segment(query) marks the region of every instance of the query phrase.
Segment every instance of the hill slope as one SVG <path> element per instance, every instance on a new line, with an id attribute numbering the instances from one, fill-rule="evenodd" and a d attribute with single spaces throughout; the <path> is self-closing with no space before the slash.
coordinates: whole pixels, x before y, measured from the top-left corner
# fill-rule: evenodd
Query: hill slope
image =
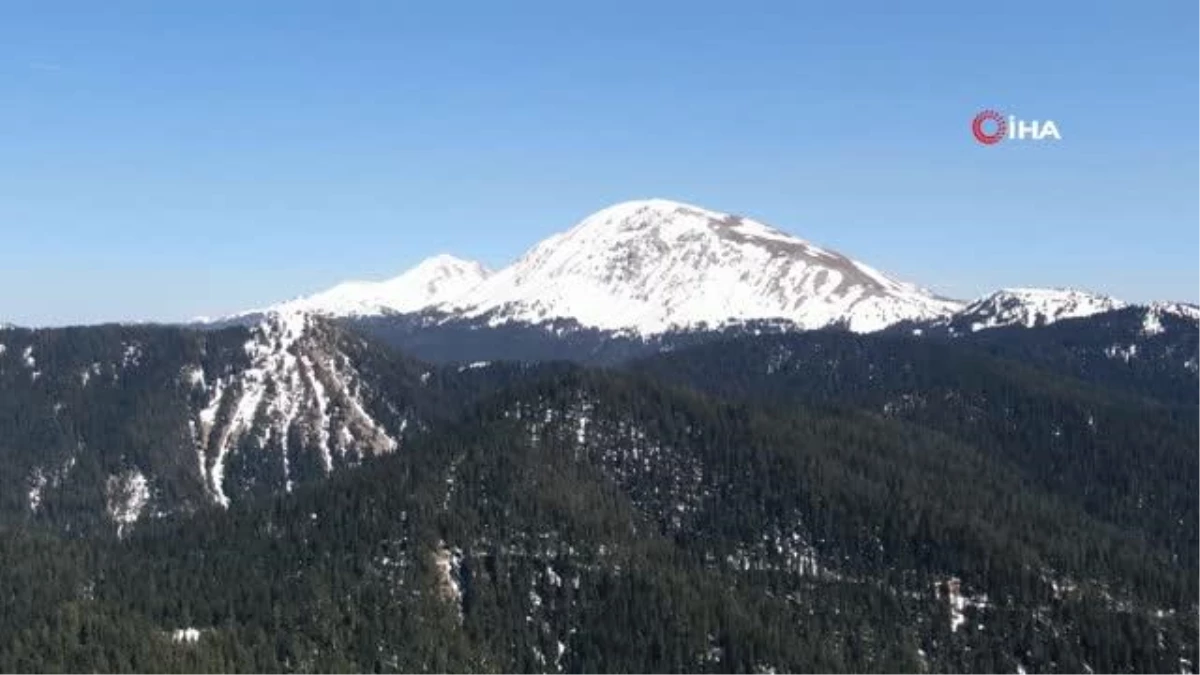
<path id="1" fill-rule="evenodd" d="M 754 411 L 637 378 L 569 369 L 539 374 L 493 393 L 475 412 L 414 439 L 406 452 L 389 455 L 282 496 L 147 524 L 122 541 L 64 542 L 0 529 L 6 559 L 24 562 L 0 568 L 0 588 L 20 589 L 0 623 L 0 666 L 78 667 L 103 670 L 343 670 L 652 671 L 1108 671 L 1176 669 L 1196 659 L 1193 574 L 1123 532 L 1106 526 L 970 445 L 900 420 L 812 410 Z"/>

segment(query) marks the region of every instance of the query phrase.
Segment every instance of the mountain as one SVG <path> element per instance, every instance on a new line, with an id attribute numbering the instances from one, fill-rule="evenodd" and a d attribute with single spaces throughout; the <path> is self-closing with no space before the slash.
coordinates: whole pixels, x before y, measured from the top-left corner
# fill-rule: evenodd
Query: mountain
<path id="1" fill-rule="evenodd" d="M 320 293 L 273 306 L 268 311 L 307 311 L 334 317 L 365 318 L 431 312 L 447 323 L 480 321 L 489 326 L 505 324 L 545 325 L 567 321 L 586 329 L 646 336 L 673 331 L 706 329 L 763 320 L 787 322 L 799 329 L 838 327 L 858 332 L 877 330 L 901 321 L 923 321 L 945 316 L 960 308 L 962 304 L 891 278 L 869 266 L 747 218 L 662 199 L 623 202 L 590 215 L 573 228 L 542 241 L 513 264 L 493 274 L 479 264 L 444 255 L 433 257 L 400 276 L 383 282 L 348 281 Z M 240 314 L 257 318 L 262 309 Z"/>
<path id="2" fill-rule="evenodd" d="M 590 215 L 569 230 L 544 239 L 514 263 L 493 274 L 479 264 L 444 255 L 432 257 L 399 277 L 381 282 L 346 282 L 326 291 L 271 307 L 277 311 L 306 311 L 350 320 L 406 349 L 425 350 L 436 361 L 461 352 L 470 360 L 474 350 L 483 358 L 538 352 L 566 336 L 570 353 L 632 353 L 662 336 L 762 325 L 785 330 L 836 328 L 861 333 L 900 328 L 919 334 L 963 335 L 1008 326 L 1036 327 L 1125 308 L 1126 303 L 1110 297 L 1073 289 L 1007 288 L 967 303 L 940 297 L 917 286 L 892 279 L 872 267 L 750 219 L 664 199 L 622 202 Z M 259 317 L 262 312 L 248 312 L 209 325 L 225 325 Z M 640 343 L 611 349 L 611 340 Z M 485 343 L 480 350 L 464 346 Z"/>
<path id="3" fill-rule="evenodd" d="M 1085 340 L 1081 323 L 1060 331 L 1041 331 L 1058 323 L 1105 316 L 1130 307 L 1122 300 L 1077 289 L 1007 288 L 967 303 L 941 298 L 912 285 L 890 279 L 870 267 L 750 219 L 662 199 L 619 203 L 593 214 L 568 231 L 549 237 L 509 266 L 491 275 L 479 265 L 443 255 L 432 258 L 395 280 L 375 283 L 353 282 L 279 306 L 288 311 L 308 311 L 342 319 L 345 324 L 419 358 L 435 362 L 572 360 L 587 363 L 612 363 L 732 335 L 819 329 L 848 329 L 853 332 L 904 332 L 929 338 L 967 337 L 1016 359 L 1018 353 L 1073 376 L 1177 399 L 1188 390 L 1197 360 L 1188 347 L 1190 324 L 1176 320 L 1195 310 L 1181 303 L 1159 303 L 1142 310 L 1145 331 L 1130 331 L 1128 321 L 1100 319 L 1088 325 L 1107 326 Z M 1131 363 L 1127 371 L 1101 360 Z M 235 323 L 257 318 L 262 314 L 244 314 Z M 1180 375 L 1169 362 L 1187 371 Z M 1074 334 L 1070 346 L 1061 341 Z"/>
<path id="4" fill-rule="evenodd" d="M 1020 325 L 994 327 L 976 332 L 953 332 L 946 325 L 921 327 L 897 326 L 888 332 L 907 334 L 918 329 L 925 340 L 963 342 L 1001 357 L 1115 389 L 1173 403 L 1195 404 L 1200 402 L 1197 382 L 1200 360 L 1200 307 L 1182 303 L 1156 303 L 1149 305 L 1136 305 L 1076 318 L 1067 318 L 1030 329 Z"/>
<path id="5" fill-rule="evenodd" d="M 29 529 L 0 529 L 0 587 L 6 600 L 0 619 L 0 671 L 300 672 L 1191 672 L 1196 661 L 1195 562 L 1174 558 L 1142 532 L 1153 527 L 1169 533 L 1171 522 L 1153 522 L 1162 503 L 1194 504 L 1194 480 L 1171 464 L 1147 460 L 1127 486 L 1156 510 L 1140 517 L 1137 499 L 1107 505 L 1126 514 L 1120 526 L 1096 519 L 1075 498 L 1108 469 L 1051 446 L 1038 425 L 1025 445 L 1078 467 L 1073 493 L 1051 487 L 1056 465 L 1041 472 L 985 445 L 991 432 L 948 434 L 931 425 L 969 413 L 974 402 L 942 397 L 982 378 L 982 391 L 1005 372 L 979 371 L 964 359 L 924 382 L 931 383 L 924 416 L 881 415 L 864 407 L 832 410 L 822 403 L 752 407 L 628 372 L 564 367 L 523 371 L 460 418 L 433 425 L 398 451 L 281 494 L 149 521 L 123 538 L 68 539 Z M 1003 406 L 1062 419 L 1064 451 L 1087 441 L 1087 423 L 1074 424 L 1072 409 L 1041 409 L 1051 378 L 1007 379 L 1012 386 L 980 412 L 1003 415 Z M 1136 437 L 1139 416 L 1115 420 L 1103 409 L 1095 417 L 1104 430 Z M 722 377 L 756 361 L 739 359 L 726 369 L 719 358 L 678 357 Z M 757 337 L 726 345 L 733 353 L 778 356 Z M 808 386 L 790 367 L 813 360 L 808 352 L 778 372 L 793 385 Z M 1194 448 L 1170 440 L 1159 456 L 1181 453 L 1195 466 Z M 861 345 L 859 337 L 831 331 L 824 339 Z M 1170 539 L 1186 549 L 1182 531 Z"/>
<path id="6" fill-rule="evenodd" d="M 557 319 L 571 319 L 586 327 L 649 334 L 690 327 L 719 325 L 755 319 L 785 319 L 804 329 L 838 325 L 857 331 L 875 330 L 904 319 L 927 319 L 952 312 L 960 305 L 909 284 L 898 282 L 863 264 L 747 218 L 660 199 L 620 203 L 590 215 L 569 231 L 545 239 L 517 261 L 458 298 L 438 307 L 463 317 L 486 317 L 490 324 L 513 322 L 539 323 Z"/>
<path id="7" fill-rule="evenodd" d="M 1112 297 L 1071 289 L 1031 288 L 1012 288 L 997 291 L 974 301 L 952 315 L 927 321 L 928 326 L 920 326 L 922 330 L 961 334 L 1005 326 L 1037 327 L 1047 325 L 1064 319 L 1084 317 L 1124 308 L 1127 304 Z"/>
<path id="8" fill-rule="evenodd" d="M 970 331 L 971 323 L 979 323 L 979 313 L 971 320 L 959 316 L 923 322 L 904 321 L 878 332 L 937 341 L 964 341 L 1006 358 L 1034 363 L 1051 371 L 1166 400 L 1198 400 L 1195 385 L 1200 308 L 1182 303 L 1157 303 L 1150 305 L 1133 305 L 1109 311 L 1026 326 L 1023 319 L 1007 323 L 992 319 L 986 329 Z M 742 336 L 797 332 L 795 325 L 785 320 L 755 320 L 711 330 L 698 328 L 646 335 L 584 327 L 569 319 L 532 324 L 517 322 L 491 324 L 486 317 L 465 318 L 429 311 L 417 314 L 348 318 L 344 324 L 423 360 L 438 363 L 506 360 L 525 361 L 569 360 L 581 363 L 611 365 L 661 352 L 668 352 L 707 342 Z"/>
<path id="9" fill-rule="evenodd" d="M 383 281 L 347 281 L 322 292 L 276 305 L 265 311 L 287 312 L 304 311 L 335 317 L 370 316 L 385 314 L 414 312 L 453 300 L 489 277 L 490 271 L 479 263 L 441 254 L 429 258 L 399 276 Z M 260 314 L 265 310 L 254 310 L 245 314 Z"/>
<path id="10" fill-rule="evenodd" d="M 396 435 L 408 424 L 408 417 L 393 405 L 390 409 L 391 432 L 366 409 L 369 386 L 353 364 L 352 351 L 357 348 L 335 330 L 303 312 L 272 313 L 250 330 L 250 338 L 242 345 L 247 359 L 243 367 L 210 376 L 197 366 L 186 375 L 203 399 L 193 428 L 202 466 L 214 500 L 228 506 L 225 471 L 233 451 L 272 452 L 276 455 L 265 475 L 245 477 L 254 482 L 271 477 L 282 481 L 282 487 L 290 490 L 294 480 L 292 463 L 303 450 L 315 451 L 322 473 L 329 474 L 337 463 L 355 463 L 365 456 L 394 451 L 399 445 Z"/>
<path id="11" fill-rule="evenodd" d="M 1165 330 L 1163 322 L 1166 317 L 1175 317 L 1182 320 L 1200 324 L 1200 306 L 1194 304 L 1174 302 L 1155 302 L 1145 307 L 1145 313 L 1143 317 L 1143 334 L 1148 335 L 1159 334 Z"/>
<path id="12" fill-rule="evenodd" d="M 751 337 L 711 342 L 634 362 L 628 368 L 747 405 L 752 409 L 799 406 L 859 409 L 873 416 L 910 422 L 960 440 L 1022 474 L 1026 485 L 1040 485 L 1095 517 L 1121 527 L 1137 527 L 1147 538 L 1191 565 L 1197 564 L 1200 514 L 1196 503 L 1200 417 L 1194 404 L 1180 400 L 1149 400 L 1136 391 L 1114 389 L 1030 364 L 1030 359 L 1006 358 L 1002 349 L 990 354 L 967 340 L 938 341 L 883 334 L 863 335 L 812 332 Z M 1188 372 L 1194 393 L 1197 376 Z"/>
<path id="13" fill-rule="evenodd" d="M 190 511 L 212 504 L 226 505 L 243 496 L 287 490 L 374 455 L 392 452 L 401 444 L 405 432 L 436 416 L 436 406 L 418 407 L 429 372 L 307 312 L 272 313 L 250 326 L 203 331 L 164 326 L 103 326 L 37 330 L 13 329 L 0 331 L 0 473 L 0 512 L 70 529 L 109 528 L 127 530 L 143 518 Z"/>

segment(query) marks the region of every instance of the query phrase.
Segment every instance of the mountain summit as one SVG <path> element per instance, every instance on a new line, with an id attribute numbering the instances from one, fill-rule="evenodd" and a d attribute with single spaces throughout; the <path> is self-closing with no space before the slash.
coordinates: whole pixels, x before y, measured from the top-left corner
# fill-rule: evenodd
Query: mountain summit
<path id="1" fill-rule="evenodd" d="M 1126 302 L 1110 297 L 1076 289 L 1058 288 L 1009 288 L 999 290 L 972 302 L 955 315 L 937 323 L 952 326 L 956 332 L 974 332 L 985 329 L 1004 326 L 1017 326 L 1032 327 L 1046 325 L 1065 319 L 1079 318 L 1120 309 L 1127 306 Z"/>
<path id="2" fill-rule="evenodd" d="M 873 331 L 905 319 L 921 320 L 950 314 L 962 305 L 887 276 L 869 266 L 747 218 L 662 199 L 623 202 L 592 214 L 568 231 L 545 239 L 517 261 L 442 308 L 470 317 L 487 316 L 492 323 L 519 321 L 534 323 L 567 317 L 589 327 L 652 334 L 674 329 L 761 319 L 784 319 L 809 330 L 839 324 L 857 332 Z"/>
<path id="3" fill-rule="evenodd" d="M 481 282 L 491 272 L 478 262 L 464 260 L 447 254 L 440 254 L 427 259 L 397 277 L 381 281 L 348 281 L 316 294 L 300 298 L 273 306 L 269 310 L 289 313 L 296 310 L 337 317 L 354 316 L 372 316 L 381 314 L 414 312 L 452 299 Z"/>

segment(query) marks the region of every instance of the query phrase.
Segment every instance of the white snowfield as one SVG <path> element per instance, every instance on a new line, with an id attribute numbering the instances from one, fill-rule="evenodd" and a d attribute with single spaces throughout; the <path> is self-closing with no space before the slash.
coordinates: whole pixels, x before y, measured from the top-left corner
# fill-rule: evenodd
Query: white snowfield
<path id="1" fill-rule="evenodd" d="M 595 213 L 568 230 L 543 240 L 512 264 L 494 273 L 481 264 L 442 254 L 432 257 L 394 279 L 377 282 L 349 281 L 320 293 L 273 306 L 264 312 L 305 312 L 338 317 L 357 317 L 436 310 L 447 320 L 465 318 L 485 320 L 494 326 L 515 321 L 536 324 L 567 318 L 587 327 L 649 336 L 678 329 L 713 328 L 755 320 L 785 320 L 804 330 L 838 325 L 855 332 L 874 332 L 905 320 L 941 323 L 963 318 L 971 331 L 1014 325 L 1031 327 L 1122 308 L 1127 304 L 1113 298 L 1073 289 L 1009 288 L 965 303 L 895 279 L 867 265 L 753 220 L 661 198 L 623 202 Z M 1155 303 L 1154 310 L 1196 317 L 1195 306 Z"/>
<path id="2" fill-rule="evenodd" d="M 855 331 L 873 331 L 905 319 L 930 319 L 953 312 L 963 304 L 889 277 L 871 267 L 754 221 L 661 198 L 620 203 L 593 214 L 568 231 L 546 238 L 513 264 L 493 274 L 482 265 L 445 255 L 436 256 L 394 279 L 381 282 L 347 282 L 323 292 L 270 307 L 266 312 L 300 310 L 333 316 L 368 316 L 436 309 L 456 317 L 487 317 L 492 324 L 572 319 L 587 327 L 650 334 L 705 325 L 712 327 L 754 319 L 787 319 L 806 329 L 842 324 Z"/>
<path id="3" fill-rule="evenodd" d="M 477 285 L 489 275 L 490 271 L 479 263 L 441 254 L 427 259 L 401 275 L 384 281 L 347 281 L 317 294 L 292 300 L 264 310 L 245 312 L 249 314 L 273 311 L 283 313 L 303 311 L 330 316 L 374 316 L 389 313 L 405 313 L 417 311 L 451 300 Z"/>
<path id="4" fill-rule="evenodd" d="M 1111 297 L 1074 289 L 1020 288 L 1011 288 L 998 291 L 972 302 L 959 313 L 970 319 L 972 331 L 1001 326 L 1017 325 L 1031 327 L 1053 323 L 1064 319 L 1085 317 L 1126 307 L 1126 303 Z"/>
<path id="5" fill-rule="evenodd" d="M 670 201 L 657 199 L 621 203 L 592 215 L 567 232 L 550 237 L 509 266 L 442 308 L 470 317 L 488 315 L 495 322 L 520 321 L 535 323 L 557 318 L 571 318 L 588 327 L 649 334 L 702 325 L 714 326 L 753 319 L 788 319 L 802 328 L 819 328 L 841 322 L 854 331 L 873 331 L 904 319 L 928 319 L 956 310 L 959 305 L 910 284 L 900 283 L 867 266 L 754 221 Z"/>

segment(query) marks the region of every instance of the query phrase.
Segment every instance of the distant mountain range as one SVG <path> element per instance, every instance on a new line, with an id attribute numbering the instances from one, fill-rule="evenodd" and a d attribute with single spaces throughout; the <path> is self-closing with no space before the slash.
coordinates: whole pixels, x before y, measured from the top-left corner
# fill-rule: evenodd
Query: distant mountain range
<path id="1" fill-rule="evenodd" d="M 905 326 L 920 332 L 956 335 L 1009 326 L 1034 327 L 1121 309 L 1130 304 L 1109 296 L 1072 288 L 1004 288 L 973 300 L 947 298 L 914 283 L 899 280 L 864 263 L 749 218 L 664 199 L 646 199 L 618 203 L 586 217 L 570 229 L 544 239 L 511 264 L 499 270 L 445 253 L 430 257 L 396 277 L 376 281 L 350 280 L 313 294 L 218 318 L 198 317 L 190 323 L 218 327 L 234 324 L 249 325 L 266 315 L 299 313 L 408 328 L 492 328 L 557 334 L 583 331 L 648 340 L 670 334 L 770 325 L 783 330 L 841 329 L 865 333 Z M 1199 320 L 1200 306 L 1162 300 L 1141 306 Z M 0 321 L 0 328 L 17 327 Z"/>
<path id="2" fill-rule="evenodd" d="M 341 283 L 325 291 L 278 304 L 265 309 L 251 310 L 234 316 L 256 315 L 272 312 L 285 313 L 299 311 L 337 317 L 376 316 L 390 314 L 414 312 L 440 305 L 474 288 L 487 279 L 491 272 L 481 264 L 443 254 L 431 257 L 399 276 L 383 281 L 350 281 Z"/>
<path id="3" fill-rule="evenodd" d="M 227 318 L 256 316 L 266 312 L 306 311 L 333 317 L 360 319 L 421 313 L 425 324 L 466 322 L 487 325 L 561 326 L 565 322 L 578 328 L 645 337 L 674 332 L 711 329 L 768 321 L 802 330 L 834 327 L 868 333 L 906 322 L 960 333 L 1011 325 L 1037 326 L 1126 307 L 1120 300 L 1079 290 L 1026 288 L 1004 289 L 970 302 L 946 298 L 911 283 L 900 281 L 863 263 L 748 218 L 663 199 L 622 202 L 595 213 L 568 230 L 540 242 L 512 264 L 494 273 L 479 263 L 445 255 L 434 256 L 395 278 L 377 282 L 349 281 L 319 293 Z M 1167 310 L 1196 314 L 1195 306 L 1161 303 Z"/>

